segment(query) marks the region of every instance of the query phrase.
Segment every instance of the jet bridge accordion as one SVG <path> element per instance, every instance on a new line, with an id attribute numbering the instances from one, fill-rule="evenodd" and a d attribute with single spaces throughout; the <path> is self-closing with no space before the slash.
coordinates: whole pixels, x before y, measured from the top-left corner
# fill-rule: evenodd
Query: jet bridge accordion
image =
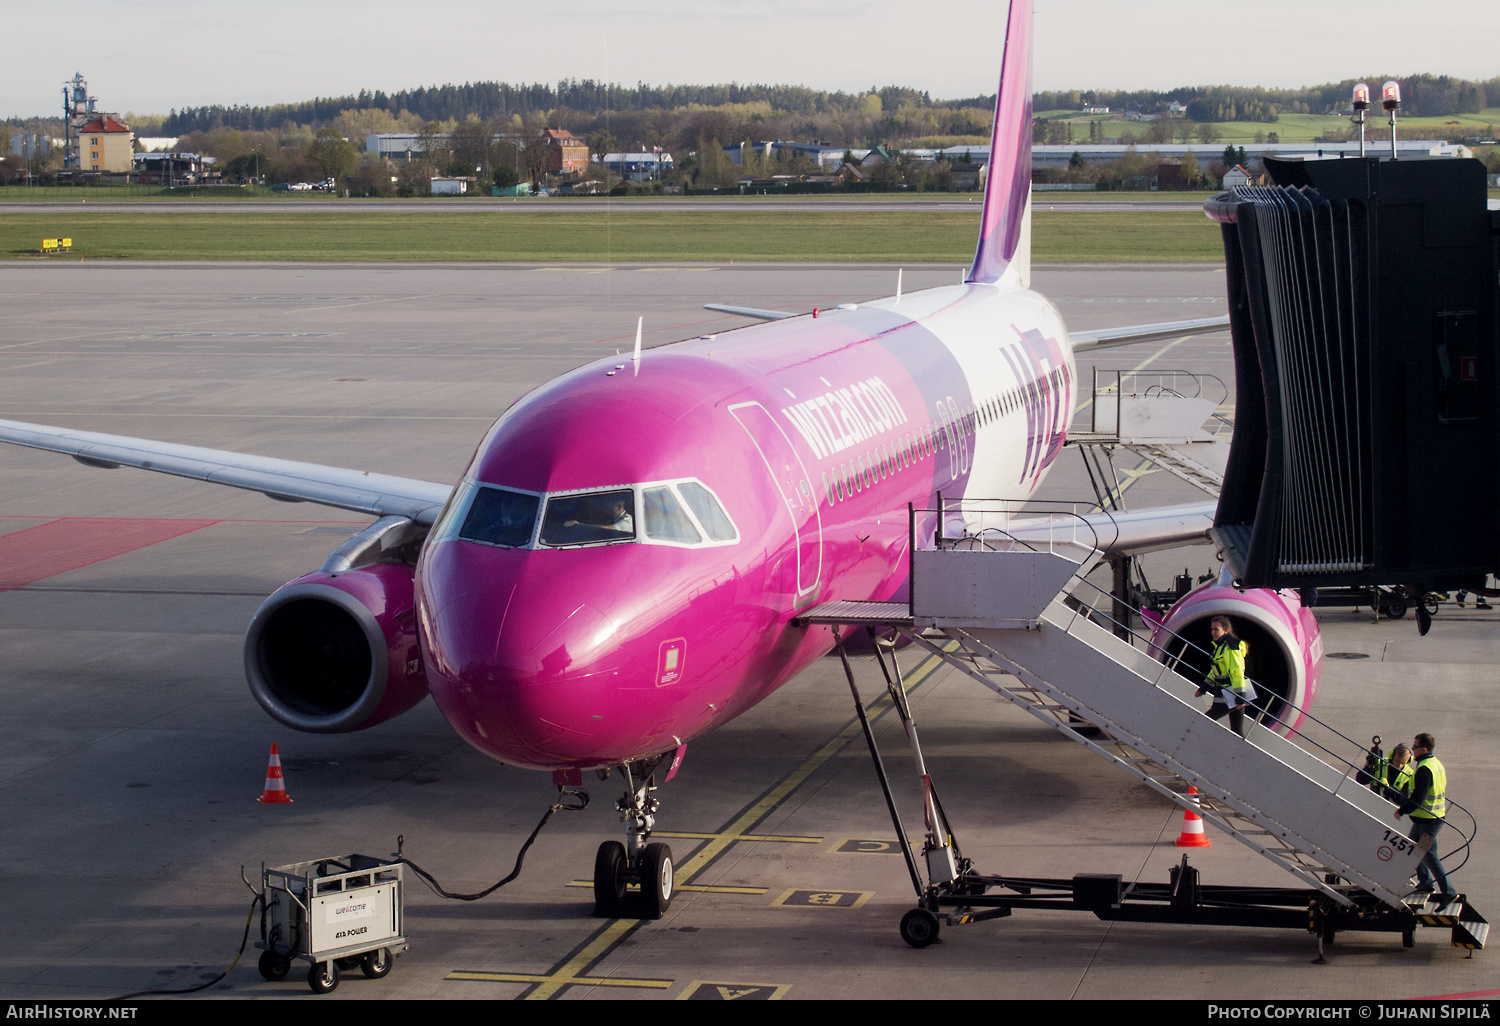
<path id="1" fill-rule="evenodd" d="M 1500 344 L 1497 322 L 1500 210 L 1488 209 L 1484 166 L 1474 159 L 1439 158 L 1265 159 L 1271 184 L 1241 187 L 1205 202 L 1207 215 L 1222 225 L 1236 378 L 1235 431 L 1212 535 L 1237 582 L 1246 587 L 1313 588 L 1322 586 L 1407 585 L 1427 591 L 1478 583 L 1500 567 L 1500 511 L 1497 507 Z"/>

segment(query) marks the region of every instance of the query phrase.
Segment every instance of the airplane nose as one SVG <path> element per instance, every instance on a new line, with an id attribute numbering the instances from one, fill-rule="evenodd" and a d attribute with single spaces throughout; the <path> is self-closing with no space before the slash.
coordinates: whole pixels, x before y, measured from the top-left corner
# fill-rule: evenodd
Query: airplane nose
<path id="1" fill-rule="evenodd" d="M 475 746 L 506 763 L 537 768 L 601 764 L 600 731 L 606 725 L 622 668 L 617 623 L 594 601 L 556 580 L 555 568 L 542 566 L 536 553 L 445 541 L 424 556 L 420 625 L 428 654 L 429 688 L 446 719 Z"/>

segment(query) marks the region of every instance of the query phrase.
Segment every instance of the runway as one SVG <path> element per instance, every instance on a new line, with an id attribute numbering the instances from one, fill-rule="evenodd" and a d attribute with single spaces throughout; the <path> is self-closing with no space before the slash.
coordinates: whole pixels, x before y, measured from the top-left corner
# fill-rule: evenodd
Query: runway
<path id="1" fill-rule="evenodd" d="M 0 815 L 8 834 L 0 853 L 0 996 L 87 999 L 204 983 L 233 960 L 250 902 L 239 873 L 332 854 L 404 852 L 454 890 L 478 890 L 503 877 L 555 792 L 548 776 L 495 764 L 463 743 L 429 702 L 374 730 L 348 735 L 297 735 L 266 717 L 247 691 L 240 659 L 244 628 L 265 595 L 311 569 L 367 519 L 143 472 L 96 470 L 54 455 L 0 445 Z M 893 835 L 837 660 L 825 660 L 730 725 L 691 743 L 681 773 L 660 791 L 659 837 L 673 845 L 682 890 L 660 922 L 594 920 L 588 880 L 598 842 L 620 835 L 615 782 L 586 781 L 592 806 L 552 817 L 515 882 L 478 903 L 444 901 L 411 881 L 405 910 L 412 947 L 382 981 L 351 973 L 331 996 L 313 998 L 301 971 L 276 984 L 259 977 L 254 950 L 200 998 L 791 999 L 870 998 L 1401 998 L 1494 991 L 1493 951 L 1466 960 L 1441 930 L 1422 930 L 1410 951 L 1395 936 L 1341 934 L 1322 967 L 1306 932 L 1103 923 L 1084 913 L 1033 912 L 942 932 L 942 943 L 915 952 L 896 933 L 913 896 L 901 858 L 888 852 Z M 644 317 L 646 346 L 730 330 L 747 322 L 701 309 L 705 301 L 800 311 L 894 293 L 897 268 L 874 265 L 302 265 L 93 263 L 0 265 L 0 416 L 453 482 L 491 422 L 524 391 L 576 365 L 633 345 L 636 317 Z M 1183 818 L 1176 807 L 965 679 L 911 656 L 916 720 L 965 852 L 985 871 L 1052 876 L 1099 872 L 1164 883 Z M 1455 797 L 1480 819 L 1480 842 L 1455 881 L 1487 915 L 1500 906 L 1500 862 L 1486 832 L 1500 811 L 1494 732 L 1500 615 L 1444 606 L 1425 640 L 1410 620 L 1370 623 L 1367 612 L 1321 612 L 1327 659 L 1317 714 L 1357 741 L 1435 733 Z M 1213 266 L 1038 266 L 1034 280 L 1076 329 L 1210 316 L 1224 312 L 1224 275 Z M 1102 353 L 1079 368 L 1182 370 L 1217 377 L 1232 417 L 1233 367 L 1226 335 Z M 1205 882 L 1294 886 L 1292 879 L 1228 837 L 1213 834 L 1214 848 L 1192 854 Z M 911 821 L 920 802 L 899 726 L 887 714 L 877 732 Z M 1125 494 L 1132 508 L 1203 497 L 1169 474 L 1137 473 Z M 1202 546 L 1151 557 L 1152 584 L 1215 568 L 1212 549 Z M 1047 481 L 1048 498 L 1091 498 L 1080 460 L 1066 454 Z M 280 744 L 291 806 L 258 805 L 270 743 Z M 906 291 L 958 281 L 961 266 L 906 267 Z M 866 701 L 875 699 L 874 668 L 862 666 Z"/>

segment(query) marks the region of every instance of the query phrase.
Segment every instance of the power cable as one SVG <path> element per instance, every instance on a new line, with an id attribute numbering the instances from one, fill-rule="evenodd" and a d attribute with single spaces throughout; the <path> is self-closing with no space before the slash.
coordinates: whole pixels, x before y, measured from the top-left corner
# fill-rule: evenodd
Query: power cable
<path id="1" fill-rule="evenodd" d="M 589 805 L 589 794 L 581 789 L 562 788 L 559 795 L 566 800 L 550 805 L 519 851 L 512 872 L 507 876 L 483 891 L 471 894 L 452 893 L 444 889 L 431 874 L 401 854 L 405 835 L 397 836 L 398 851 L 392 864 L 400 863 L 408 866 L 438 895 L 450 899 L 472 901 L 485 897 L 517 878 L 521 871 L 525 855 L 549 819 L 560 810 L 580 811 Z M 144 996 L 161 995 L 181 995 L 199 992 L 215 985 L 227 977 L 241 959 L 248 945 L 249 934 L 257 905 L 261 906 L 264 917 L 265 901 L 264 894 L 257 892 L 253 898 L 248 912 L 240 947 L 233 961 L 217 976 L 197 986 L 179 989 L 152 989 L 139 991 L 106 1000 L 112 1002 L 121 1002 Z M 347 871 L 352 868 L 336 859 L 325 859 L 318 864 L 320 875 L 324 867 L 332 865 Z"/>

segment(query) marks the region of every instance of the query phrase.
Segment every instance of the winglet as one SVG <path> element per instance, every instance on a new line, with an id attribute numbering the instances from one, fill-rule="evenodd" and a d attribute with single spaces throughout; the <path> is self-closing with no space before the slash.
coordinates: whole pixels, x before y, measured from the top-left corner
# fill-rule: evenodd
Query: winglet
<path id="1" fill-rule="evenodd" d="M 1029 286 L 1032 101 L 1031 69 L 1032 57 L 1032 0 L 1011 0 L 996 108 L 980 236 L 974 261 L 966 281 L 976 283 L 1013 282 L 1023 287 Z"/>

